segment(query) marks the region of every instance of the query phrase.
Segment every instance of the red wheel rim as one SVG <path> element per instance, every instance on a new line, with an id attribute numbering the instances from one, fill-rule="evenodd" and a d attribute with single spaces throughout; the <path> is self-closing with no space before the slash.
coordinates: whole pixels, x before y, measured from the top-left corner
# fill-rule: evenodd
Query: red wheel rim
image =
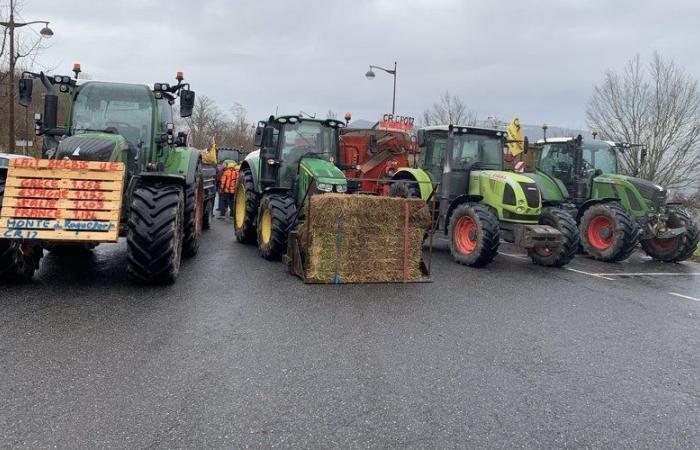
<path id="1" fill-rule="evenodd" d="M 462 253 L 469 254 L 473 252 L 477 245 L 478 239 L 478 229 L 473 219 L 468 216 L 464 216 L 459 218 L 457 223 L 456 223 L 454 232 L 455 234 L 454 238 L 457 249 Z"/>
<path id="2" fill-rule="evenodd" d="M 606 250 L 613 244 L 613 231 L 614 225 L 611 219 L 605 216 L 600 215 L 593 218 L 588 226 L 587 235 L 590 243 L 596 250 Z"/>
<path id="3" fill-rule="evenodd" d="M 664 252 L 669 251 L 675 248 L 677 244 L 678 236 L 668 239 L 655 239 L 649 240 L 649 244 L 651 248 L 658 252 Z"/>

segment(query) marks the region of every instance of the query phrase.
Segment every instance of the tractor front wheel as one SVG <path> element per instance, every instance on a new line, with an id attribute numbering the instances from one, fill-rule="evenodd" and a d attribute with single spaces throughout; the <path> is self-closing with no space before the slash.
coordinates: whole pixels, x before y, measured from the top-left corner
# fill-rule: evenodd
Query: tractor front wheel
<path id="1" fill-rule="evenodd" d="M 550 226 L 556 229 L 562 234 L 563 241 L 561 245 L 557 247 L 540 247 L 529 249 L 528 253 L 533 262 L 544 266 L 559 267 L 566 265 L 574 258 L 580 244 L 579 232 L 575 220 L 570 214 L 563 210 L 558 208 L 547 207 L 543 209 L 539 219 L 540 224 Z"/>
<path id="2" fill-rule="evenodd" d="M 604 203 L 594 205 L 587 209 L 581 219 L 579 227 L 582 245 L 586 253 L 598 260 L 609 262 L 617 262 L 628 258 L 635 249 L 639 241 L 639 229 L 636 223 L 622 207 L 616 203 Z"/>
<path id="3" fill-rule="evenodd" d="M 255 188 L 255 184 L 252 173 L 249 169 L 240 171 L 236 189 L 234 205 L 234 228 L 237 241 L 243 243 L 254 243 L 256 240 L 256 216 L 258 212 L 260 201 L 260 197 Z"/>
<path id="4" fill-rule="evenodd" d="M 43 255 L 43 248 L 37 243 L 25 242 L 18 240 L 0 239 L 0 278 L 18 281 L 26 281 L 31 280 L 35 272 L 39 267 L 41 259 Z M 0 178 L 0 208 L 2 207 L 6 178 Z"/>
<path id="5" fill-rule="evenodd" d="M 450 250 L 454 260 L 458 263 L 475 267 L 482 267 L 493 261 L 498 252 L 498 248 L 500 244 L 500 233 L 498 219 L 488 208 L 479 204 L 462 204 L 456 208 L 450 218 L 449 231 L 448 230 Z"/>
<path id="6" fill-rule="evenodd" d="M 388 194 L 389 197 L 410 198 L 421 198 L 420 189 L 416 183 L 411 183 L 407 180 L 400 180 L 392 183 L 389 189 Z"/>
<path id="7" fill-rule="evenodd" d="M 282 194 L 270 194 L 264 196 L 260 204 L 258 223 L 258 246 L 261 256 L 269 260 L 278 260 L 286 253 L 288 236 L 296 224 L 297 216 L 297 209 L 293 198 L 288 195 Z"/>
<path id="8" fill-rule="evenodd" d="M 670 213 L 666 225 L 669 228 L 674 228 L 685 227 L 686 231 L 682 234 L 669 239 L 649 239 L 641 241 L 642 247 L 646 254 L 654 259 L 665 262 L 678 262 L 683 261 L 692 256 L 700 240 L 700 231 L 697 225 L 687 213 L 681 210 L 675 210 Z"/>
<path id="9" fill-rule="evenodd" d="M 127 242 L 127 269 L 131 276 L 140 282 L 154 284 L 169 284 L 174 282 L 179 272 L 181 260 L 184 229 L 184 194 L 181 186 L 164 184 L 138 186 L 134 191 L 128 223 Z"/>

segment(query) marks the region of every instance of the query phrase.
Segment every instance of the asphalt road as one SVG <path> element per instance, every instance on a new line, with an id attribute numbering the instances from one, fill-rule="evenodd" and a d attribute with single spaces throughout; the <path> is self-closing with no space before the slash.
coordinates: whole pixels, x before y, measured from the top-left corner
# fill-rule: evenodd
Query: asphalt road
<path id="1" fill-rule="evenodd" d="M 0 285 L 0 447 L 118 448 L 369 447 L 615 447 L 687 448 L 700 446 L 700 264 L 661 265 L 636 256 L 628 263 L 608 265 L 579 256 L 566 270 L 540 268 L 506 245 L 495 263 L 482 271 L 453 264 L 443 244 L 439 244 L 433 259 L 433 284 L 309 286 L 285 273 L 283 265 L 258 258 L 255 248 L 234 243 L 231 222 L 216 221 L 196 258 L 185 263 L 175 286 L 154 288 L 135 287 L 125 274 L 125 244 L 100 246 L 92 256 L 73 258 L 48 255 L 33 285 Z"/>

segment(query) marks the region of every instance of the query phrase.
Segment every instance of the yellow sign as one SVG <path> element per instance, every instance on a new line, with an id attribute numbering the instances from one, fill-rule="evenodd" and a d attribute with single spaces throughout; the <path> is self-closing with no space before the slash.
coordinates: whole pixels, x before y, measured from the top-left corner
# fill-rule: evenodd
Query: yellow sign
<path id="1" fill-rule="evenodd" d="M 521 130 L 519 118 L 515 117 L 509 125 L 507 129 L 507 146 L 510 152 L 514 157 L 524 152 L 524 136 Z"/>

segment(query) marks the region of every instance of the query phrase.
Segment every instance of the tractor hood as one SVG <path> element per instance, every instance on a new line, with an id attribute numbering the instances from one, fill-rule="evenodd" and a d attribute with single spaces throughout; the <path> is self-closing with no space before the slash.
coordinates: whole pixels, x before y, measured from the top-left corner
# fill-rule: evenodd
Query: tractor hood
<path id="1" fill-rule="evenodd" d="M 125 138 L 120 135 L 108 133 L 94 132 L 65 137 L 59 144 L 56 153 L 56 159 L 65 159 L 89 161 L 122 161 L 122 152 L 128 151 L 128 144 Z"/>
<path id="2" fill-rule="evenodd" d="M 319 183 L 324 183 L 338 185 L 344 185 L 348 183 L 342 171 L 336 167 L 333 163 L 322 159 L 314 158 L 303 158 L 300 165 L 301 169 L 314 178 Z"/>
<path id="3" fill-rule="evenodd" d="M 660 206 L 666 203 L 668 192 L 665 188 L 650 181 L 635 177 L 616 174 L 605 174 L 595 178 L 595 182 L 609 183 L 614 184 L 620 184 L 625 182 L 629 183 L 638 191 L 642 198 L 648 202 L 652 206 Z"/>

